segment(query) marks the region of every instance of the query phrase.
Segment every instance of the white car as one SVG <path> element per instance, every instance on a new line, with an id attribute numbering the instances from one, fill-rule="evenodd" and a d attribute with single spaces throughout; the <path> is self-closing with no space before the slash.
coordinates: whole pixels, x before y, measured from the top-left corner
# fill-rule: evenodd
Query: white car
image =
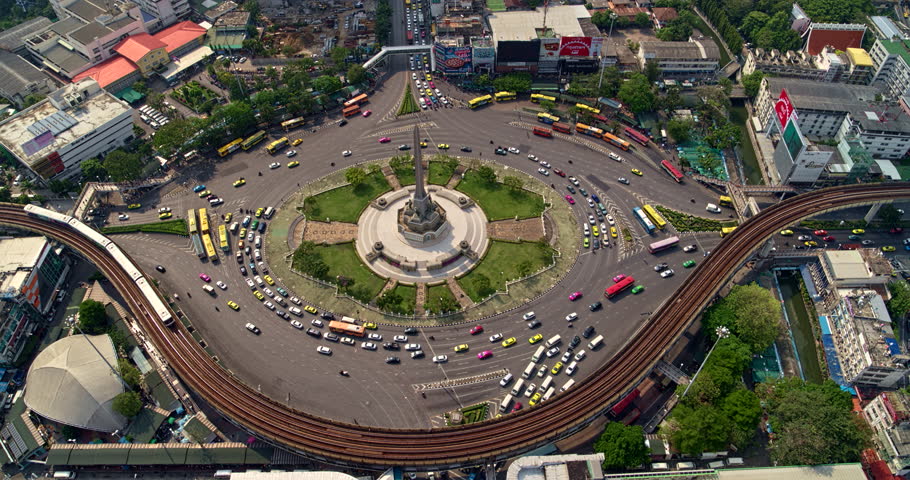
<path id="1" fill-rule="evenodd" d="M 586 199 L 589 207 L 593 208 L 595 207 L 595 203 L 594 202 L 591 198 L 588 198 Z"/>
<path id="2" fill-rule="evenodd" d="M 407 343 L 408 341 L 408 337 L 404 335 L 395 335 L 392 339 L 396 342 L 403 343 Z"/>
<path id="3" fill-rule="evenodd" d="M 608 229 L 604 223 L 601 223 L 600 226 L 601 231 L 604 232 L 608 232 Z"/>
<path id="4" fill-rule="evenodd" d="M 217 281 L 216 284 L 219 288 L 223 290 L 227 290 L 227 286 L 224 282 L 220 281 Z"/>
<path id="5" fill-rule="evenodd" d="M 352 152 L 350 150 L 346 150 L 342 152 L 342 154 L 344 157 L 348 157 L 352 155 Z"/>
<path id="6" fill-rule="evenodd" d="M 520 153 L 520 150 L 517 148 L 513 147 L 509 147 L 508 150 L 509 153 L 518 154 Z"/>
<path id="7" fill-rule="evenodd" d="M 263 303 L 265 307 L 271 310 L 275 310 L 276 306 L 269 301 L 267 301 Z"/>
<path id="8" fill-rule="evenodd" d="M 612 152 L 608 154 L 610 158 L 616 161 L 621 162 L 622 162 L 622 157 Z"/>
<path id="9" fill-rule="evenodd" d="M 583 349 L 575 354 L 574 359 L 576 361 L 580 361 L 584 359 L 586 355 L 586 353 Z"/>
<path id="10" fill-rule="evenodd" d="M 529 160 L 534 161 L 536 162 L 538 159 L 539 158 L 532 154 L 528 154 L 527 157 Z"/>
<path id="11" fill-rule="evenodd" d="M 378 341 L 382 341 L 383 339 L 382 335 L 375 333 L 370 333 L 366 336 L 371 340 Z"/>
<path id="12" fill-rule="evenodd" d="M 536 316 L 535 312 L 533 311 L 531 311 L 524 314 L 523 317 L 524 320 L 531 320 L 535 318 Z"/>
<path id="13" fill-rule="evenodd" d="M 560 360 L 562 362 L 565 364 L 566 363 L 572 358 L 572 352 L 570 351 L 568 351 L 564 353 Z"/>
<path id="14" fill-rule="evenodd" d="M 324 355 L 332 355 L 332 351 L 331 348 L 324 346 L 318 346 L 317 348 L 317 352 Z"/>
<path id="15" fill-rule="evenodd" d="M 543 167 L 548 169 L 551 168 L 551 164 L 545 161 L 540 161 L 539 164 Z"/>
<path id="16" fill-rule="evenodd" d="M 295 156 L 297 153 L 297 151 L 295 150 L 291 150 L 287 152 L 286 153 L 286 157 L 290 158 Z"/>
<path id="17" fill-rule="evenodd" d="M 524 396 L 529 397 L 535 392 L 537 388 L 536 384 L 530 382 L 524 392 Z"/>
<path id="18" fill-rule="evenodd" d="M 546 355 L 549 359 L 559 354 L 560 350 L 561 349 L 557 346 L 547 350 Z"/>
<path id="19" fill-rule="evenodd" d="M 356 344 L 356 342 L 352 339 L 348 337 L 342 337 L 341 339 L 341 343 L 344 344 L 351 346 L 357 345 Z"/>
<path id="20" fill-rule="evenodd" d="M 246 278 L 246 282 L 251 289 L 255 289 L 255 285 L 252 279 Z"/>
<path id="21" fill-rule="evenodd" d="M 437 355 L 433 357 L 433 363 L 443 363 L 447 362 L 448 359 L 446 355 Z"/>
<path id="22" fill-rule="evenodd" d="M 591 225 L 595 225 L 596 223 L 596 221 L 594 215 L 590 214 L 589 215 L 588 220 Z"/>
<path id="23" fill-rule="evenodd" d="M 580 184 L 576 177 L 572 176 L 571 175 L 568 179 L 573 185 L 577 186 L 581 185 Z"/>
<path id="24" fill-rule="evenodd" d="M 502 332 L 501 334 L 500 332 L 489 337 L 489 340 L 491 343 L 495 343 L 502 340 L 503 336 Z"/>
<path id="25" fill-rule="evenodd" d="M 421 345 L 412 343 L 413 344 L 408 344 L 405 346 L 405 350 L 408 351 L 417 351 L 421 349 Z"/>
<path id="26" fill-rule="evenodd" d="M 607 215 L 606 219 L 609 224 L 609 225 L 613 226 L 615 225 L 615 221 L 612 215 Z"/>
<path id="27" fill-rule="evenodd" d="M 542 365 L 539 369 L 537 373 L 537 377 L 542 378 L 548 373 L 549 369 L 546 365 Z"/>
<path id="28" fill-rule="evenodd" d="M 304 325 L 300 322 L 296 320 L 292 320 L 290 323 L 293 327 L 299 329 L 299 330 L 303 330 L 304 329 Z"/>
<path id="29" fill-rule="evenodd" d="M 683 247 L 683 251 L 687 253 L 693 252 L 697 250 L 697 246 L 693 244 L 694 245 L 690 245 Z"/>
<path id="30" fill-rule="evenodd" d="M 125 214 L 120 214 L 118 217 L 118 219 L 122 221 L 129 220 L 129 215 Z"/>
<path id="31" fill-rule="evenodd" d="M 576 372 L 577 368 L 577 363 L 573 361 L 568 366 L 566 370 L 566 375 L 570 376 L 574 374 Z"/>
<path id="32" fill-rule="evenodd" d="M 311 324 L 312 326 L 321 328 L 325 325 L 324 324 L 320 319 L 313 319 L 311 320 Z"/>
<path id="33" fill-rule="evenodd" d="M 667 269 L 660 273 L 660 276 L 663 278 L 668 278 L 674 275 L 675 271 L 671 269 Z"/>
<path id="34" fill-rule="evenodd" d="M 263 292 L 270 298 L 274 298 L 274 294 L 270 289 L 266 287 L 267 288 L 263 288 Z"/>
<path id="35" fill-rule="evenodd" d="M 416 80 L 416 73 L 412 73 L 412 80 Z"/>
<path id="36" fill-rule="evenodd" d="M 361 348 L 365 350 L 369 350 L 374 351 L 377 349 L 376 344 L 375 344 L 371 342 L 362 342 L 361 344 Z"/>
<path id="37" fill-rule="evenodd" d="M 171 208 L 167 207 L 163 207 L 158 210 L 159 215 L 160 214 L 164 213 L 168 213 L 172 211 Z"/>
<path id="38" fill-rule="evenodd" d="M 538 171 L 538 172 L 544 176 L 549 176 L 549 172 L 547 169 L 543 168 L 539 168 Z"/>
<path id="39" fill-rule="evenodd" d="M 565 317 L 566 321 L 570 321 L 568 322 L 574 321 L 578 319 L 578 315 L 577 312 L 572 312 Z"/>
<path id="40" fill-rule="evenodd" d="M 274 163 L 269 164 L 269 169 L 276 169 L 280 167 L 281 165 L 281 164 L 277 162 L 272 162 Z"/>

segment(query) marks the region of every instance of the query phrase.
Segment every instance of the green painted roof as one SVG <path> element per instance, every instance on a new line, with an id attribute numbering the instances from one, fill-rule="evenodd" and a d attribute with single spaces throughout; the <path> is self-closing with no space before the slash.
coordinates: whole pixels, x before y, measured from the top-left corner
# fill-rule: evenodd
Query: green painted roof
<path id="1" fill-rule="evenodd" d="M 163 415 L 149 408 L 145 408 L 132 420 L 126 434 L 131 437 L 133 442 L 139 444 L 145 444 L 152 440 L 158 428 L 166 417 Z"/>
<path id="2" fill-rule="evenodd" d="M 153 370 L 146 375 L 144 380 L 150 394 L 160 408 L 170 411 L 176 410 L 179 406 L 178 400 L 173 394 L 166 384 L 163 381 L 157 370 Z"/>
<path id="3" fill-rule="evenodd" d="M 880 40 L 883 45 L 889 54 L 894 55 L 898 55 L 903 58 L 904 62 L 908 65 L 910 65 L 910 41 L 906 40 L 899 41 L 887 40 Z"/>
<path id="4" fill-rule="evenodd" d="M 191 444 L 171 443 L 167 444 L 107 444 L 91 445 L 55 444 L 47 458 L 47 464 L 51 466 L 76 465 L 242 465 L 265 465 L 269 463 L 273 452 L 272 448 L 267 446 L 250 448 L 240 443 L 222 443 L 201 445 Z"/>
<path id="5" fill-rule="evenodd" d="M 186 423 L 183 429 L 184 433 L 188 435 L 193 440 L 197 442 L 205 442 L 213 433 L 212 431 L 196 418 L 194 417 Z"/>
<path id="6" fill-rule="evenodd" d="M 132 445 L 129 451 L 128 462 L 131 465 L 180 465 L 184 464 L 186 456 L 186 447 L 173 444 L 167 446 L 155 445 Z"/>

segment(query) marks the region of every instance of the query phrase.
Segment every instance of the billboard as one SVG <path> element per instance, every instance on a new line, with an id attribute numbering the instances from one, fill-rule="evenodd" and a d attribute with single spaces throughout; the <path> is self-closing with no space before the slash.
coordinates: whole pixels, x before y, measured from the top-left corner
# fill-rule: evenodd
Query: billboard
<path id="1" fill-rule="evenodd" d="M 782 138 L 790 155 L 791 159 L 796 160 L 806 145 L 806 144 L 795 120 L 791 118 L 783 131 Z"/>
<path id="2" fill-rule="evenodd" d="M 775 104 L 774 108 L 779 124 L 782 128 L 786 126 L 787 122 L 795 113 L 794 108 L 785 89 L 782 89 L 779 99 Z"/>
<path id="3" fill-rule="evenodd" d="M 537 62 L 539 57 L 540 47 L 538 38 L 530 41 L 498 41 L 496 56 L 498 62 Z"/>
<path id="4" fill-rule="evenodd" d="M 436 68 L 441 71 L 448 74 L 463 73 L 467 73 L 472 71 L 472 48 L 468 46 L 454 47 L 456 46 L 446 46 L 436 43 L 434 47 L 434 53 L 436 60 Z"/>
<path id="5" fill-rule="evenodd" d="M 540 38 L 540 49 L 539 60 L 542 61 L 559 59 L 560 39 L 556 38 Z"/>
<path id="6" fill-rule="evenodd" d="M 592 56 L 592 37 L 562 37 L 560 42 L 559 57 L 585 57 Z"/>

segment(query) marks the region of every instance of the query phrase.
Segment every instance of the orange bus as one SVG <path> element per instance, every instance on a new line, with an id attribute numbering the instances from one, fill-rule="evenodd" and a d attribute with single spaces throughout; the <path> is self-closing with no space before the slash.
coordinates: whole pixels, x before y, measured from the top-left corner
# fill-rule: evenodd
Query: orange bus
<path id="1" fill-rule="evenodd" d="M 356 325 L 338 321 L 331 321 L 329 324 L 329 328 L 332 332 L 337 333 L 360 337 L 364 337 L 365 328 L 360 325 Z"/>
<path id="2" fill-rule="evenodd" d="M 552 130 L 555 131 L 568 134 L 571 134 L 571 125 L 563 123 L 557 122 L 552 124 Z"/>
<path id="3" fill-rule="evenodd" d="M 354 97 L 347 101 L 343 104 L 345 108 L 352 106 L 361 104 L 366 102 L 369 97 L 365 94 L 361 94 Z"/>
<path id="4" fill-rule="evenodd" d="M 356 115 L 360 113 L 360 107 L 357 105 L 351 105 L 353 106 L 345 107 L 342 112 L 344 117 L 348 117 Z"/>

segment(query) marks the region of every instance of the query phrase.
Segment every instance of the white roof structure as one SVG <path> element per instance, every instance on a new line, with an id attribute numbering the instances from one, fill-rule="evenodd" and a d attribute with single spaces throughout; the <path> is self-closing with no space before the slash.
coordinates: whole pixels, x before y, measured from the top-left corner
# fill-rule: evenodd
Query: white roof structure
<path id="1" fill-rule="evenodd" d="M 834 277 L 834 281 L 867 280 L 873 276 L 872 272 L 866 264 L 859 251 L 853 250 L 827 250 L 823 253 L 826 258 Z"/>
<path id="2" fill-rule="evenodd" d="M 526 41 L 538 38 L 537 29 L 544 25 L 544 13 L 542 8 L 529 11 L 497 12 L 490 15 L 488 19 L 496 41 Z M 583 18 L 590 18 L 590 12 L 582 5 L 560 5 L 548 7 L 546 21 L 547 28 L 553 30 L 559 37 L 581 37 L 585 35 L 578 19 Z"/>
<path id="3" fill-rule="evenodd" d="M 108 365 L 117 365 L 117 358 L 112 341 L 107 335 L 88 336 L 72 335 L 50 345 L 37 356 L 28 372 L 24 400 L 26 405 L 41 416 L 57 422 L 85 429 L 110 433 L 126 426 L 126 419 L 112 410 L 113 398 L 125 391 L 123 385 Z"/>
<path id="4" fill-rule="evenodd" d="M 849 464 L 841 464 L 810 466 L 800 466 L 765 468 L 735 469 L 718 469 L 717 473 L 720 480 L 765 480 L 769 478 L 776 478 L 792 480 L 853 480 L 866 478 L 860 463 L 853 463 Z"/>
<path id="5" fill-rule="evenodd" d="M 18 237 L 16 238 L 7 238 L 0 240 L 0 292 L 7 292 L 11 297 L 19 292 L 31 274 L 32 269 L 36 267 L 48 242 L 45 237 Z"/>
<path id="6" fill-rule="evenodd" d="M 273 471 L 267 472 L 257 471 L 235 472 L 231 472 L 231 480 L 356 480 L 356 477 L 341 472 L 329 471 Z"/>

